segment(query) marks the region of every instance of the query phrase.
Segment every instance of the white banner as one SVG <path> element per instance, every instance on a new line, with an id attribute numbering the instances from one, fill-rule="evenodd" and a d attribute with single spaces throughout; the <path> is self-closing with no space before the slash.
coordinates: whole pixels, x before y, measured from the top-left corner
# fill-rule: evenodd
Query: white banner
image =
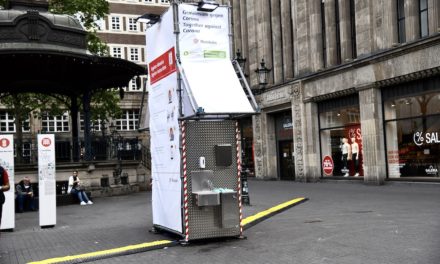
<path id="1" fill-rule="evenodd" d="M 147 61 L 149 69 L 149 96 L 148 103 L 149 107 L 152 163 L 152 192 L 153 224 L 162 226 L 181 233 L 182 231 L 182 211 L 181 207 L 182 199 L 182 189 L 180 176 L 181 170 L 181 161 L 179 144 L 180 134 L 180 130 L 178 121 L 179 113 L 179 98 L 177 90 L 177 75 L 175 43 L 175 36 L 173 32 L 173 13 L 171 7 L 162 17 L 160 22 L 147 29 Z"/>
<path id="2" fill-rule="evenodd" d="M 40 134 L 37 136 L 38 146 L 38 161 L 39 195 L 39 222 L 41 227 L 48 227 L 56 225 L 56 195 L 55 152 L 55 139 L 53 134 Z"/>
<path id="3" fill-rule="evenodd" d="M 197 6 L 189 4 L 179 4 L 179 24 L 180 28 L 179 41 L 179 45 L 181 52 L 182 67 L 189 85 L 189 89 L 198 107 L 202 107 L 206 114 L 235 113 L 253 113 L 255 112 L 248 99 L 239 80 L 230 60 L 230 44 L 228 7 L 222 5 L 212 12 L 205 12 L 197 11 Z"/>
<path id="4" fill-rule="evenodd" d="M 0 164 L 6 171 L 8 175 L 9 179 L 10 191 L 4 192 L 5 198 L 5 202 L 3 205 L 2 214 L 1 225 L 0 229 L 15 229 L 15 194 L 14 159 L 14 148 L 13 135 L 0 135 Z"/>
<path id="5" fill-rule="evenodd" d="M 195 61 L 187 61 L 184 65 L 184 70 L 193 96 L 196 100 L 198 106 L 203 108 L 205 113 L 253 113 L 254 111 L 239 81 L 230 61 L 226 60 L 213 60 L 206 63 Z"/>
<path id="6" fill-rule="evenodd" d="M 200 60 L 205 61 L 211 59 L 230 59 L 229 28 L 228 7 L 219 7 L 212 12 L 207 12 L 197 11 L 197 6 L 188 4 L 179 4 L 179 24 L 180 28 L 179 41 L 181 51 L 180 52 L 182 62 L 189 60 Z"/>

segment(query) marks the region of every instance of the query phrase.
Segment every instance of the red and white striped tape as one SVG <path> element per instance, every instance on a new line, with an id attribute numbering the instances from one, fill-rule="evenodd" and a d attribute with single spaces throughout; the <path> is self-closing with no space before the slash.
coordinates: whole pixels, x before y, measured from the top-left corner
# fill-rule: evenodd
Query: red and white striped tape
<path id="1" fill-rule="evenodd" d="M 241 181 L 241 170 L 240 151 L 239 143 L 240 135 L 238 122 L 236 122 L 236 147 L 237 167 L 237 171 L 238 189 L 239 209 L 240 230 L 240 236 L 242 236 L 243 232 L 243 227 L 242 223 L 243 219 L 242 208 L 242 200 Z"/>
<path id="2" fill-rule="evenodd" d="M 182 153 L 183 175 L 183 179 L 184 201 L 184 212 L 185 234 L 185 241 L 188 242 L 189 240 L 189 226 L 188 205 L 188 199 L 187 168 L 186 146 L 186 132 L 185 121 L 181 121 L 182 137 Z"/>

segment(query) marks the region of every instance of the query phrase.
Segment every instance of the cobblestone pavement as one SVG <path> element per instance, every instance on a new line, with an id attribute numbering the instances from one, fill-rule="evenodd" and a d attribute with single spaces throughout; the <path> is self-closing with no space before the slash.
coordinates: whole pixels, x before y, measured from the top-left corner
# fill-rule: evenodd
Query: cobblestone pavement
<path id="1" fill-rule="evenodd" d="M 385 263 L 401 264 L 410 263 L 440 264 L 440 184 L 406 183 L 388 183 L 383 186 L 369 186 L 357 181 L 343 182 L 299 183 L 280 181 L 259 181 L 251 180 L 249 184 L 251 206 L 244 206 L 244 215 L 248 216 L 280 203 L 296 197 L 308 197 L 308 201 L 272 217 L 245 231 L 246 239 L 233 239 L 196 243 L 186 246 L 177 246 L 134 254 L 93 261 L 92 263 L 300 263 L 370 264 Z M 57 257 L 84 253 L 170 238 L 161 234 L 153 234 L 147 231 L 152 227 L 150 191 L 125 196 L 97 198 L 94 205 L 88 206 L 76 205 L 57 207 L 57 225 L 50 229 L 39 229 L 37 212 L 18 214 L 14 232 L 3 232 L 0 238 L 0 263 L 23 263 Z"/>

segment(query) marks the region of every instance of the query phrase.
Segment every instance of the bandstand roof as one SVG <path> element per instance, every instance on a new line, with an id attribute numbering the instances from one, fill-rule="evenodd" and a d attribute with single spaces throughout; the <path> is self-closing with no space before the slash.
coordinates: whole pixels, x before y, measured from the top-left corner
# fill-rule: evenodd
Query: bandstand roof
<path id="1" fill-rule="evenodd" d="M 89 89 L 106 89 L 126 86 L 133 77 L 146 74 L 145 67 L 123 59 L 93 55 L 87 51 L 86 32 L 78 21 L 73 16 L 52 14 L 47 11 L 47 0 L 11 0 L 4 10 L 0 10 L 0 92 L 22 93 L 27 92 L 53 93 L 69 95 L 78 95 Z"/>

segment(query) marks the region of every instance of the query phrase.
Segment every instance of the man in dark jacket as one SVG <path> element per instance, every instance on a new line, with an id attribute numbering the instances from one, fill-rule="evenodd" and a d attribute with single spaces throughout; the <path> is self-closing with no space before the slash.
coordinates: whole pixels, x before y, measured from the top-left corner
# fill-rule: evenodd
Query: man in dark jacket
<path id="1" fill-rule="evenodd" d="M 10 188 L 9 182 L 9 178 L 8 174 L 5 169 L 1 166 L 0 167 L 0 223 L 1 225 L 2 212 L 2 208 L 5 201 L 5 199 L 4 192 L 8 191 Z"/>
<path id="2" fill-rule="evenodd" d="M 30 210 L 35 211 L 34 195 L 32 186 L 28 177 L 25 177 L 16 187 L 17 196 L 18 208 L 18 212 L 21 213 L 25 210 L 24 209 L 30 209 Z M 25 204 L 26 205 L 28 206 L 25 208 Z"/>

